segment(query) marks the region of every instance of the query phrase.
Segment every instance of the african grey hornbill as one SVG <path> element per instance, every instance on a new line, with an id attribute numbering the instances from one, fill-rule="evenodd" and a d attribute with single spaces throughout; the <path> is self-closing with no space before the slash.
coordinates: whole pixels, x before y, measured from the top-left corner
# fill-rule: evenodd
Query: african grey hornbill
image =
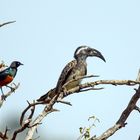
<path id="1" fill-rule="evenodd" d="M 84 76 L 87 74 L 87 65 L 86 61 L 87 57 L 91 57 L 94 56 L 99 58 L 105 61 L 105 59 L 101 53 L 97 50 L 88 46 L 79 46 L 76 50 L 74 54 L 74 58 L 76 58 L 70 62 L 66 65 L 62 71 L 57 83 L 56 87 L 44 95 L 40 97 L 37 101 L 46 101 L 46 102 L 53 98 L 56 94 L 56 97 L 61 91 L 62 93 L 63 88 L 62 88 L 64 84 L 67 84 L 66 85 L 65 88 L 67 90 L 69 90 L 77 86 L 81 83 L 81 79 L 79 80 L 74 80 L 73 82 L 68 83 L 68 80 L 69 81 L 75 79 L 79 77 Z"/>

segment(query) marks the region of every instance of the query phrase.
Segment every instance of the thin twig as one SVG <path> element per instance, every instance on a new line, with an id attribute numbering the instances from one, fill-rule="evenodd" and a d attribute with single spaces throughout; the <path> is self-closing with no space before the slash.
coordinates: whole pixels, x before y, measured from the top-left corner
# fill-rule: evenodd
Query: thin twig
<path id="1" fill-rule="evenodd" d="M 14 131 L 13 135 L 11 139 L 12 140 L 16 140 L 17 134 L 18 134 L 22 132 L 27 128 L 30 123 L 30 120 L 28 120 L 27 123 L 26 123 L 20 128 Z"/>
<path id="2" fill-rule="evenodd" d="M 7 134 L 9 130 L 7 126 L 6 127 L 5 132 L 4 133 L 0 132 L 0 138 L 3 140 L 9 140 L 8 135 Z"/>
<path id="3" fill-rule="evenodd" d="M 0 27 L 10 24 L 15 22 L 17 21 L 10 21 L 8 22 L 7 22 L 0 24 Z"/>
<path id="4" fill-rule="evenodd" d="M 63 85 L 62 88 L 64 88 L 69 84 L 76 81 L 83 79 L 95 77 L 99 77 L 99 75 L 88 75 L 84 76 L 80 76 L 75 78 L 71 80 L 70 80 Z"/>
<path id="5" fill-rule="evenodd" d="M 23 125 L 22 123 L 22 125 L 19 129 L 15 130 L 11 139 L 11 140 L 15 140 L 18 134 L 24 131 L 25 129 L 30 127 L 30 123 L 32 120 L 32 118 L 34 114 L 35 110 L 35 106 L 32 106 L 30 115 L 28 117 L 26 120 L 26 122 L 25 120 Z"/>
<path id="6" fill-rule="evenodd" d="M 91 90 L 100 90 L 105 89 L 103 87 L 99 88 L 96 88 L 92 87 L 94 88 L 89 88 L 78 91 L 80 92 L 77 93 L 84 92 Z"/>
<path id="7" fill-rule="evenodd" d="M 136 105 L 134 109 L 138 111 L 140 114 L 140 108 L 137 106 Z"/>
<path id="8" fill-rule="evenodd" d="M 33 100 L 33 103 L 29 103 L 27 100 L 28 104 L 28 105 L 23 111 L 20 118 L 20 125 L 22 126 L 24 118 L 26 113 L 31 107 L 35 107 L 35 106 L 43 103 L 39 102 L 34 102 Z"/>
<path id="9" fill-rule="evenodd" d="M 139 68 L 138 74 L 136 80 L 136 81 L 140 81 L 140 70 Z"/>
<path id="10" fill-rule="evenodd" d="M 59 99 L 56 101 L 67 105 L 73 106 L 72 105 L 70 102 L 64 101 L 60 99 Z"/>

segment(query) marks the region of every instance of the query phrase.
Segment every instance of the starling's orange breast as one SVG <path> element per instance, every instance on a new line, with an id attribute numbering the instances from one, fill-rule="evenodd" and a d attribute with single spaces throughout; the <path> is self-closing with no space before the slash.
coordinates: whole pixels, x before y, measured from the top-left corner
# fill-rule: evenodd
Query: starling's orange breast
<path id="1" fill-rule="evenodd" d="M 7 75 L 5 79 L 0 81 L 0 87 L 4 86 L 10 83 L 11 81 L 12 83 L 13 77 L 9 75 Z"/>

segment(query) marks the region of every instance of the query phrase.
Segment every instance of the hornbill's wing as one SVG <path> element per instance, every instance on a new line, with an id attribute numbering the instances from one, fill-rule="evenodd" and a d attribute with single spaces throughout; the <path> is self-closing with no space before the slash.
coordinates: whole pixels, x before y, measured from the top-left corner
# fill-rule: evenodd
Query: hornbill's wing
<path id="1" fill-rule="evenodd" d="M 42 101 L 47 100 L 47 97 L 50 101 L 50 97 L 52 99 L 56 94 L 61 92 L 62 88 L 62 87 L 65 83 L 67 80 L 67 79 L 69 76 L 72 70 L 72 68 L 76 66 L 77 62 L 76 60 L 73 60 L 67 64 L 62 71 L 57 83 L 56 87 L 53 89 L 52 89 L 45 94 L 43 95 L 38 99 L 36 100 L 38 101 Z"/>

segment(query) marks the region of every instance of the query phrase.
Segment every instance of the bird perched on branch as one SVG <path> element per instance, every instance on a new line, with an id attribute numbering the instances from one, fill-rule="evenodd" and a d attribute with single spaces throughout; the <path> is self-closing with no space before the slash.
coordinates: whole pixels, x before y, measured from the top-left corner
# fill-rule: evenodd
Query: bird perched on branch
<path id="1" fill-rule="evenodd" d="M 58 80 L 56 87 L 44 95 L 40 97 L 37 101 L 46 101 L 52 99 L 54 96 L 59 94 L 63 89 L 64 88 L 62 88 L 65 83 L 66 85 L 65 88 L 67 90 L 69 90 L 77 86 L 81 83 L 81 79 L 77 80 L 76 80 L 72 82 L 68 83 L 69 82 L 70 81 L 79 77 L 84 76 L 87 74 L 87 65 L 86 61 L 87 57 L 97 57 L 105 61 L 105 59 L 101 53 L 97 50 L 88 46 L 81 46 L 77 48 L 74 54 L 74 58 L 76 58 L 70 62 L 66 65 L 62 71 L 62 72 Z"/>
<path id="2" fill-rule="evenodd" d="M 24 65 L 22 63 L 17 61 L 13 61 L 9 67 L 2 71 L 0 71 L 0 88 L 4 98 L 4 94 L 2 88 L 3 86 L 7 86 L 8 87 L 12 89 L 10 86 L 7 85 L 10 83 L 11 83 L 16 75 L 17 71 L 17 69 L 20 65 Z"/>

